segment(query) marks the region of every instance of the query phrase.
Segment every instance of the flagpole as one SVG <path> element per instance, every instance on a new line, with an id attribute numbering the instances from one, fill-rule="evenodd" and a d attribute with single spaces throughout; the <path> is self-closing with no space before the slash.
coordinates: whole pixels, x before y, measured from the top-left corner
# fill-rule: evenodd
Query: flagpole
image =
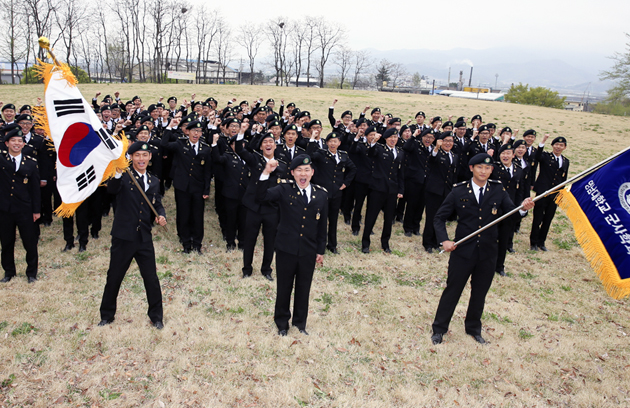
<path id="1" fill-rule="evenodd" d="M 144 191 L 141 187 L 136 179 L 131 172 L 129 167 L 127 167 L 126 170 L 127 174 L 128 174 L 135 185 L 142 195 L 143 197 L 147 202 L 150 208 L 154 214 L 155 214 L 156 218 L 160 216 L 155 209 L 151 202 L 148 198 Z M 167 226 L 163 226 L 164 230 L 168 232 Z"/>
<path id="2" fill-rule="evenodd" d="M 567 185 L 572 183 L 588 175 L 619 156 L 630 150 L 630 146 L 625 149 L 617 153 L 598 163 L 568 180 L 560 184 L 533 198 L 531 202 L 535 202 L 556 191 Z M 455 247 L 471 238 L 477 235 L 481 232 L 502 221 L 523 208 L 522 203 L 521 205 L 488 224 L 465 237 L 454 243 Z M 439 253 L 441 254 L 446 251 L 443 250 Z"/>
<path id="3" fill-rule="evenodd" d="M 50 49 L 50 42 L 48 38 L 44 36 L 43 36 L 38 39 L 39 46 L 44 49 L 46 50 L 56 66 L 61 67 L 61 65 L 53 53 Z"/>

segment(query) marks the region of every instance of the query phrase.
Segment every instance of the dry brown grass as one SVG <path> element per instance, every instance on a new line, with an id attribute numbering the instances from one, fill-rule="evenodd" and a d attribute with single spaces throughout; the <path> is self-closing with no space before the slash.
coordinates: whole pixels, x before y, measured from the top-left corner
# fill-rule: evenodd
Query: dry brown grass
<path id="1" fill-rule="evenodd" d="M 325 266 L 316 272 L 312 289 L 308 338 L 291 329 L 288 337 L 278 338 L 272 318 L 275 288 L 259 275 L 241 280 L 241 252 L 226 254 L 211 204 L 206 207 L 204 256 L 181 254 L 174 231 L 174 198 L 171 190 L 165 198 L 171 233 L 155 230 L 155 244 L 165 304 L 165 330 L 158 331 L 149 326 L 144 289 L 135 263 L 131 268 L 121 290 L 116 322 L 104 328 L 96 326 L 109 258 L 111 218 L 105 220 L 100 240 L 90 241 L 86 254 L 60 252 L 64 244 L 60 219 L 41 231 L 39 282 L 27 286 L 24 275 L 24 250 L 17 249 L 19 278 L 1 286 L 0 331 L 0 406 L 111 406 L 116 407 L 281 406 L 380 407 L 403 406 L 630 406 L 628 363 L 629 302 L 609 299 L 575 241 L 569 220 L 559 212 L 554 220 L 546 254 L 528 252 L 528 232 L 532 216 L 525 219 L 521 234 L 515 237 L 516 254 L 507 256 L 508 278 L 496 278 L 488 296 L 484 322 L 484 335 L 492 344 L 480 347 L 464 333 L 463 320 L 470 291 L 464 293 L 443 346 L 430 344 L 431 323 L 445 282 L 448 256 L 422 252 L 419 237 L 404 238 L 400 224 L 395 224 L 391 256 L 376 251 L 367 256 L 360 253 L 360 242 L 342 222 L 339 229 L 340 256 L 325 256 Z M 412 95 L 290 88 L 153 85 L 81 85 L 84 96 L 121 90 L 125 98 L 140 93 L 146 104 L 151 97 L 177 95 L 181 100 L 195 90 L 198 95 L 252 100 L 258 96 L 294 101 L 324 121 L 332 98 L 339 95 L 338 109 L 358 111 L 368 103 L 406 118 L 421 109 L 431 115 L 483 115 L 483 120 L 524 130 L 530 127 L 568 137 L 571 175 L 629 144 L 630 119 L 523 106 Z M 42 86 L 2 87 L 0 100 L 31 104 L 42 91 Z"/>

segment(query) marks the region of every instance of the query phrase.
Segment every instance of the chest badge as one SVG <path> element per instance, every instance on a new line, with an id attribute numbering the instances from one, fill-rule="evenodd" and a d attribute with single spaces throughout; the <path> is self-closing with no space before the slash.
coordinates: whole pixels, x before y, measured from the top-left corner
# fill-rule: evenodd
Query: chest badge
<path id="1" fill-rule="evenodd" d="M 28 183 L 28 178 L 24 178 L 24 179 L 23 183 L 26 184 Z"/>
<path id="2" fill-rule="evenodd" d="M 316 215 L 316 220 L 319 220 L 320 219 L 320 215 L 319 210 Z"/>
<path id="3" fill-rule="evenodd" d="M 201 165 L 203 166 L 205 164 L 205 160 L 201 160 Z"/>
<path id="4" fill-rule="evenodd" d="M 497 209 L 498 208 L 494 207 L 492 209 L 492 215 L 496 215 L 497 213 Z"/>

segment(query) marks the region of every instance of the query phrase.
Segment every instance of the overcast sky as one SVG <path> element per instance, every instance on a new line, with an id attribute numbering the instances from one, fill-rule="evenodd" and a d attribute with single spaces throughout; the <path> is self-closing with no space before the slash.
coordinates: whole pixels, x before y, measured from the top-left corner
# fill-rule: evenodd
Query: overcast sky
<path id="1" fill-rule="evenodd" d="M 309 2 L 232 2 L 218 8 L 223 16 L 234 29 L 246 21 L 263 22 L 281 15 L 295 20 L 305 15 L 324 16 L 329 20 L 342 24 L 347 29 L 347 43 L 353 49 L 373 48 L 383 50 L 424 48 L 428 49 L 445 50 L 459 47 L 481 49 L 510 46 L 549 50 L 564 49 L 574 51 L 584 50 L 586 58 L 589 52 L 603 53 L 609 55 L 616 51 L 624 51 L 627 39 L 623 33 L 630 32 L 630 1 L 626 0 L 532 0 L 516 2 L 512 1 L 501 2 L 497 0 L 455 0 L 439 2 L 430 2 L 414 0 L 384 1 L 363 1 L 318 0 Z"/>

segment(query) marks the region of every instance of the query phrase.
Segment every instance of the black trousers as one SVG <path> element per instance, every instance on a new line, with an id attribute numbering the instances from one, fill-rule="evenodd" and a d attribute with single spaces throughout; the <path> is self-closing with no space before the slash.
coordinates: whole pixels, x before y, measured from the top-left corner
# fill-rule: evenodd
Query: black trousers
<path id="1" fill-rule="evenodd" d="M 533 210 L 533 216 L 532 229 L 530 235 L 530 245 L 544 246 L 549 230 L 552 221 L 555 215 L 557 205 L 554 200 L 555 200 L 556 194 L 550 194 L 550 195 L 540 199 L 536 204 Z"/>
<path id="2" fill-rule="evenodd" d="M 201 193 L 194 194 L 175 188 L 176 211 L 178 234 L 182 243 L 185 248 L 189 248 L 200 249 L 201 247 L 204 234 L 204 208 L 205 202 Z"/>
<path id="3" fill-rule="evenodd" d="M 347 187 L 343 190 L 342 195 L 341 211 L 344 217 L 344 221 L 350 222 L 351 221 L 353 206 L 354 208 L 354 202 L 355 188 L 356 182 L 353 182 Z"/>
<path id="4" fill-rule="evenodd" d="M 226 235 L 225 231 L 226 225 L 227 208 L 225 202 L 225 198 L 222 194 L 223 186 L 223 182 L 216 177 L 214 178 L 215 184 L 215 210 L 218 216 L 220 227 L 223 235 Z"/>
<path id="5" fill-rule="evenodd" d="M 342 203 L 342 192 L 338 192 L 336 197 L 330 198 L 328 200 L 328 233 L 327 235 L 328 239 L 327 248 L 337 249 L 337 230 L 339 215 L 340 208 Z"/>
<path id="6" fill-rule="evenodd" d="M 425 206 L 425 196 L 424 183 L 421 184 L 410 181 L 405 181 L 405 196 L 407 203 L 403 226 L 405 232 L 420 232 L 420 224 Z"/>
<path id="7" fill-rule="evenodd" d="M 107 274 L 107 279 L 100 308 L 101 319 L 110 321 L 114 319 L 117 307 L 117 297 L 123 280 L 132 260 L 135 259 L 143 279 L 148 301 L 148 315 L 152 322 L 163 321 L 162 297 L 160 285 L 156 272 L 155 254 L 152 241 L 142 242 L 139 237 L 137 241 L 128 241 L 113 237 L 110 253 L 110 265 Z"/>
<path id="8" fill-rule="evenodd" d="M 224 197 L 224 201 L 226 208 L 225 230 L 224 231 L 228 247 L 237 245 L 235 239 L 238 239 L 239 247 L 243 247 L 245 240 L 246 207 L 244 207 L 240 199 L 235 199 Z"/>
<path id="9" fill-rule="evenodd" d="M 504 265 L 507 249 L 513 247 L 513 237 L 516 223 L 521 219 L 520 213 L 516 213 L 500 222 L 498 226 L 498 253 L 495 271 L 499 271 L 504 269 Z"/>
<path id="10" fill-rule="evenodd" d="M 471 278 L 471 294 L 465 320 L 465 330 L 468 335 L 481 335 L 481 318 L 485 303 L 485 299 L 495 274 L 494 269 L 496 262 L 496 255 L 480 259 L 472 259 L 459 256 L 456 249 L 450 255 L 448 269 L 447 285 L 440 299 L 433 326 L 433 332 L 444 334 L 448 332 L 448 328 L 458 302 L 470 276 Z"/>
<path id="11" fill-rule="evenodd" d="M 26 252 L 26 261 L 27 265 L 26 274 L 27 277 L 36 277 L 38 268 L 38 250 L 37 246 L 38 240 L 38 227 L 33 220 L 33 213 L 24 211 L 18 212 L 11 212 L 0 210 L 0 225 L 1 263 L 5 273 L 5 277 L 12 277 L 16 275 L 16 269 L 14 257 L 14 253 L 16 237 L 16 226 L 19 231 L 23 246 Z"/>
<path id="12" fill-rule="evenodd" d="M 370 189 L 368 184 L 357 182 L 353 182 L 354 188 L 354 208 L 353 212 L 351 225 L 352 231 L 360 231 L 361 214 L 365 200 L 369 193 Z"/>
<path id="13" fill-rule="evenodd" d="M 243 257 L 244 265 L 242 269 L 243 275 L 252 275 L 252 265 L 255 247 L 261 226 L 262 226 L 263 242 L 263 256 L 261 268 L 262 275 L 270 275 L 272 271 L 271 265 L 273 258 L 276 233 L 278 222 L 278 211 L 262 214 L 247 208 L 245 227 L 245 235 Z"/>
<path id="14" fill-rule="evenodd" d="M 64 239 L 67 244 L 74 244 L 74 221 L 76 218 L 77 234 L 77 238 L 80 245 L 86 246 L 88 242 L 89 230 L 88 206 L 85 201 L 76 209 L 74 216 L 62 218 Z M 63 203 L 55 185 L 54 192 L 54 205 L 56 209 L 58 207 Z"/>
<path id="15" fill-rule="evenodd" d="M 87 204 L 88 217 L 89 223 L 91 226 L 91 234 L 98 234 L 102 227 L 102 217 L 106 212 L 108 215 L 111 204 L 111 195 L 107 193 L 107 187 L 103 186 L 99 186 L 92 194 L 82 205 Z"/>
<path id="16" fill-rule="evenodd" d="M 389 240 L 391 236 L 392 224 L 395 212 L 397 195 L 396 193 L 391 194 L 373 190 L 371 190 L 368 196 L 365 224 L 362 239 L 362 248 L 369 248 L 370 244 L 370 236 L 380 211 L 383 210 L 384 214 L 384 222 L 381 237 L 381 245 L 383 249 L 389 248 Z"/>
<path id="17" fill-rule="evenodd" d="M 308 315 L 308 310 L 310 290 L 316 261 L 316 254 L 300 255 L 294 255 L 278 250 L 277 249 L 276 254 L 277 294 L 275 307 L 274 320 L 279 330 L 288 330 L 291 316 L 290 306 L 291 294 L 295 284 L 295 289 L 293 305 L 293 316 L 292 325 L 300 329 L 305 329 Z"/>
<path id="18" fill-rule="evenodd" d="M 52 203 L 53 195 L 55 188 L 52 184 L 54 184 L 53 180 L 49 180 L 46 185 L 40 189 L 41 193 L 41 201 L 42 199 L 41 208 L 41 216 L 38 221 L 41 223 L 52 223 L 53 219 L 53 207 Z"/>
<path id="19" fill-rule="evenodd" d="M 430 247 L 435 248 L 439 247 L 433 224 L 435 215 L 443 202 L 445 198 L 445 196 L 429 192 L 425 192 L 426 215 L 423 236 L 423 245 L 426 249 Z"/>

